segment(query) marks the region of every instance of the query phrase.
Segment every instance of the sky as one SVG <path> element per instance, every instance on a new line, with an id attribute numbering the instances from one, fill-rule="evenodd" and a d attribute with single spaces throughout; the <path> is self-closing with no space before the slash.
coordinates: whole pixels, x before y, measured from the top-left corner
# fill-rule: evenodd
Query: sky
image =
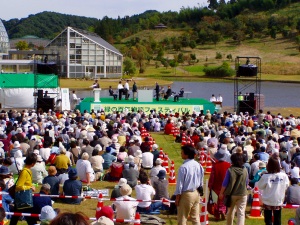
<path id="1" fill-rule="evenodd" d="M 131 16 L 135 14 L 140 14 L 148 10 L 156 10 L 160 12 L 173 11 L 179 11 L 183 7 L 191 7 L 207 6 L 207 0 L 2 0 L 1 3 L 0 18 L 3 20 L 9 20 L 15 18 L 19 19 L 28 17 L 31 14 L 36 14 L 45 11 L 49 11 L 73 15 L 91 17 L 101 19 L 105 16 L 112 18 Z"/>

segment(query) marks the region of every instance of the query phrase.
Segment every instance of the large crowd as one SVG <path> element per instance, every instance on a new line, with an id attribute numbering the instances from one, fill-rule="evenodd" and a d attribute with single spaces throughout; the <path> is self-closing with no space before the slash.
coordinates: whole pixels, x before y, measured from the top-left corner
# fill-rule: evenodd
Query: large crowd
<path id="1" fill-rule="evenodd" d="M 272 224 L 272 211 L 274 216 L 274 225 L 280 224 L 282 203 L 300 204 L 299 170 L 300 164 L 300 119 L 292 115 L 285 117 L 260 110 L 257 114 L 251 115 L 247 113 L 212 113 L 208 110 L 199 114 L 194 112 L 181 115 L 177 112 L 162 113 L 151 110 L 148 115 L 141 111 L 130 111 L 106 113 L 101 110 L 81 113 L 77 110 L 71 111 L 52 111 L 46 112 L 31 110 L 0 112 L 0 154 L 1 158 L 0 177 L 0 186 L 5 193 L 15 189 L 15 196 L 3 195 L 3 207 L 6 212 L 28 212 L 41 214 L 41 218 L 24 217 L 28 224 L 36 224 L 38 220 L 45 224 L 56 224 L 61 218 L 70 216 L 52 208 L 52 200 L 58 200 L 48 197 L 35 197 L 28 199 L 18 195 L 35 192 L 36 184 L 41 185 L 40 194 L 81 196 L 83 186 L 90 186 L 93 182 L 110 181 L 119 182 L 111 192 L 111 197 L 118 200 L 110 207 L 103 207 L 97 218 L 99 224 L 110 224 L 113 218 L 122 219 L 134 219 L 136 211 L 142 214 L 159 214 L 161 210 L 173 209 L 165 199 L 170 199 L 174 194 L 175 204 L 180 209 L 177 213 L 179 224 L 185 224 L 190 213 L 194 225 L 198 224 L 199 204 L 200 197 L 197 188 L 203 185 L 204 170 L 198 160 L 203 152 L 214 161 L 209 181 L 209 188 L 216 204 L 214 215 L 216 220 L 226 219 L 228 224 L 232 224 L 235 211 L 237 211 L 237 224 L 242 225 L 245 220 L 245 211 L 249 189 L 259 187 L 266 224 Z M 182 147 L 182 157 L 185 161 L 178 171 L 178 180 L 175 193 L 169 193 L 165 169 L 159 156 L 159 146 L 153 143 L 150 137 L 141 136 L 142 129 L 152 132 L 162 131 L 166 134 L 174 134 L 174 128 L 179 129 L 175 142 L 182 142 L 183 137 L 190 137 L 191 143 Z M 132 189 L 136 194 L 136 199 L 151 200 L 163 200 L 154 202 L 120 201 L 126 199 L 135 199 L 131 197 Z M 67 204 L 81 204 L 82 198 L 68 198 L 60 200 Z M 193 208 L 187 209 L 182 203 L 184 198 L 192 200 Z M 11 224 L 17 224 L 19 216 L 7 216 Z M 18 180 L 13 180 L 13 175 L 18 175 Z M 187 176 L 196 172 L 197 176 Z M 231 202 L 224 201 L 229 196 Z"/>

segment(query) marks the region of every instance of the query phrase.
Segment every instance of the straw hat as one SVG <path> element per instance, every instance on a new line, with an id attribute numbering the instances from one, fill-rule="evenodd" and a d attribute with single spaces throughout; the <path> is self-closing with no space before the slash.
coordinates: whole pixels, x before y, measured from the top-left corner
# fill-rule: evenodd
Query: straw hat
<path id="1" fill-rule="evenodd" d="M 132 191 L 132 188 L 127 184 L 123 185 L 120 189 L 120 192 L 122 196 L 128 195 L 126 196 L 131 195 Z"/>

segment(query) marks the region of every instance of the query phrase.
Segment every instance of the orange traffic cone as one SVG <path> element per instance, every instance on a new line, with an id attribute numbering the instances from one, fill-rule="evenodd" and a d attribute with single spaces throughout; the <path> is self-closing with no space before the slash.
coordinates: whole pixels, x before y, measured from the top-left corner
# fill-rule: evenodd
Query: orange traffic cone
<path id="1" fill-rule="evenodd" d="M 203 166 L 201 167 L 206 167 L 205 155 L 204 150 L 201 150 L 199 156 L 199 163 Z"/>
<path id="2" fill-rule="evenodd" d="M 205 197 L 203 200 L 204 205 L 201 206 L 200 215 L 200 224 L 203 225 L 208 225 L 209 223 L 208 213 L 205 209 Z"/>
<path id="3" fill-rule="evenodd" d="M 162 165 L 166 170 L 166 174 L 169 174 L 170 173 L 169 166 L 169 159 L 167 153 L 165 153 L 164 158 Z"/>
<path id="4" fill-rule="evenodd" d="M 209 155 L 208 157 L 207 155 L 206 160 L 206 167 L 205 174 L 210 174 L 212 170 L 212 163 Z"/>
<path id="5" fill-rule="evenodd" d="M 102 201 L 103 197 L 102 193 L 100 193 L 98 197 L 98 201 L 96 211 L 96 217 L 97 219 L 97 214 L 100 212 L 103 207 L 103 199 Z"/>
<path id="6" fill-rule="evenodd" d="M 137 212 L 135 215 L 135 221 L 134 225 L 140 225 L 141 223 L 140 218 L 140 214 Z"/>
<path id="7" fill-rule="evenodd" d="M 174 161 L 171 161 L 171 166 L 169 176 L 169 185 L 176 185 L 176 179 L 175 172 Z"/>
<path id="8" fill-rule="evenodd" d="M 261 209 L 259 199 L 259 192 L 258 187 L 255 187 L 253 192 L 254 194 L 253 193 L 253 198 L 250 214 L 248 217 L 248 218 L 253 219 L 261 219 L 265 218 L 261 215 Z"/>
<path id="9" fill-rule="evenodd" d="M 162 147 L 161 149 L 160 147 L 159 158 L 163 160 L 164 159 L 164 155 Z"/>

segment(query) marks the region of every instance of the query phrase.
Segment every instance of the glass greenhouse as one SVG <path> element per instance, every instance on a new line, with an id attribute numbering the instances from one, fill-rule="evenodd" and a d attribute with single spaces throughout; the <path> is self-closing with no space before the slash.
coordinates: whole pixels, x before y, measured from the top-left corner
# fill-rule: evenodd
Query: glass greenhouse
<path id="1" fill-rule="evenodd" d="M 50 54 L 58 54 L 60 57 L 61 70 L 61 75 L 68 78 L 118 78 L 122 76 L 122 63 L 123 57 L 121 53 L 114 47 L 97 35 L 77 28 L 68 27 L 63 31 L 45 47 L 45 53 Z"/>
<path id="2" fill-rule="evenodd" d="M 4 26 L 0 18 L 0 55 L 3 54 L 8 54 L 9 46 L 10 48 L 9 41 L 8 35 Z"/>

